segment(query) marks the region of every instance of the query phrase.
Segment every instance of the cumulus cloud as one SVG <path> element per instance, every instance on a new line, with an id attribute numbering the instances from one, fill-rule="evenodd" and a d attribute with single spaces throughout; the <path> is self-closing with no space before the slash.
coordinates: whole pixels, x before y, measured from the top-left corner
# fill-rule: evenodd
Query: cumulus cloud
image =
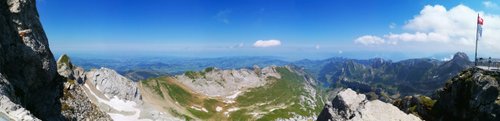
<path id="1" fill-rule="evenodd" d="M 449 40 L 448 36 L 443 35 L 439 33 L 432 32 L 428 33 L 417 32 L 415 33 L 411 33 L 393 34 L 391 33 L 387 35 L 384 35 L 384 37 L 390 40 L 392 40 L 399 41 L 397 40 L 404 41 L 415 41 L 419 42 L 434 41 L 442 41 L 444 42 Z"/>
<path id="2" fill-rule="evenodd" d="M 281 45 L 281 41 L 280 40 L 276 40 L 272 39 L 273 40 L 258 40 L 252 45 L 255 47 L 272 47 L 279 46 Z"/>
<path id="3" fill-rule="evenodd" d="M 500 31 L 500 16 L 493 14 L 486 14 L 481 11 L 476 11 L 464 5 L 458 5 L 448 10 L 443 5 L 426 5 L 420 12 L 411 19 L 406 21 L 404 25 L 402 25 L 403 31 L 402 33 L 390 33 L 378 36 L 370 35 L 364 35 L 354 40 L 355 43 L 365 45 L 374 45 L 401 44 L 418 43 L 422 45 L 437 46 L 447 45 L 448 46 L 470 47 L 474 47 L 476 36 L 476 21 L 478 13 L 484 20 L 483 31 L 483 35 L 479 42 L 479 47 L 486 47 L 486 49 L 493 49 L 500 53 L 500 48 L 493 46 L 496 45 L 500 45 L 500 36 L 497 36 Z M 427 47 L 422 49 L 428 49 Z"/>
<path id="4" fill-rule="evenodd" d="M 379 37 L 370 35 L 366 35 L 364 36 L 358 37 L 355 41 L 355 43 L 366 45 L 375 45 L 384 44 L 385 42 L 385 40 Z"/>

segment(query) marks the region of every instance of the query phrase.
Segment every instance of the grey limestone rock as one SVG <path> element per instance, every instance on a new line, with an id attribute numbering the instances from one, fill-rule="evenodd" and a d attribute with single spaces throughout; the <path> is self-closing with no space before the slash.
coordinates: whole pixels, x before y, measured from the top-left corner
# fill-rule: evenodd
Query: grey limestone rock
<path id="1" fill-rule="evenodd" d="M 3 76 L 5 83 L 0 83 L 0 90 L 5 93 L 2 94 L 2 101 L 7 101 L 6 103 L 2 103 L 2 107 L 13 107 L 15 108 L 4 108 L 1 110 L 5 112 L 12 111 L 16 111 L 25 112 L 23 117 L 15 120 L 29 119 L 24 116 L 34 116 L 32 119 L 38 118 L 44 120 L 62 120 L 63 118 L 60 112 L 60 102 L 57 100 L 61 95 L 62 82 L 60 80 L 56 70 L 56 64 L 53 55 L 50 51 L 47 38 L 40 22 L 38 14 L 34 0 L 0 0 L 0 72 Z M 18 115 L 9 113 L 4 115 L 11 117 L 18 117 Z M 6 104 L 12 104 L 8 106 Z"/>
<path id="2" fill-rule="evenodd" d="M 396 107 L 391 104 L 383 102 L 379 100 L 375 100 L 369 101 L 364 94 L 359 94 L 349 88 L 339 92 L 337 96 L 329 103 L 326 104 L 324 109 L 318 117 L 317 121 L 325 121 L 329 120 L 334 121 L 347 121 L 345 120 L 354 121 L 415 121 L 420 121 L 421 119 L 411 114 L 407 114 L 403 112 Z"/>

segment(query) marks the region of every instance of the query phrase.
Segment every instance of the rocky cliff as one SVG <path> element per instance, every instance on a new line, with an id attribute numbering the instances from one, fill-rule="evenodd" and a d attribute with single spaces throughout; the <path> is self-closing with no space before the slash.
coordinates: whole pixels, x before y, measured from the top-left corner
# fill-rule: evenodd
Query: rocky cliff
<path id="1" fill-rule="evenodd" d="M 426 120 L 447 121 L 477 120 L 484 121 L 496 121 L 500 120 L 500 88 L 499 86 L 500 72 L 482 70 L 478 68 L 473 68 L 463 71 L 451 79 L 441 88 L 434 93 L 433 99 L 423 96 L 409 96 L 394 102 L 394 104 L 402 110 L 406 112 L 415 114 Z"/>
<path id="2" fill-rule="evenodd" d="M 0 106 L 0 114 L 12 119 L 21 120 L 34 120 L 38 119 L 47 120 L 63 120 L 62 116 L 60 112 L 60 103 L 58 100 L 62 93 L 62 83 L 56 71 L 56 64 L 53 56 L 49 48 L 48 41 L 40 22 L 34 0 L 0 0 L 0 91 L 0 101 L 2 102 Z"/>
<path id="3" fill-rule="evenodd" d="M 403 112 L 396 107 L 388 103 L 385 103 L 379 100 L 375 100 L 369 101 L 364 94 L 359 94 L 349 88 L 339 92 L 337 96 L 329 103 L 327 103 L 317 119 L 319 121 L 325 121 L 329 120 L 336 121 L 344 121 L 348 120 L 353 121 L 412 121 L 417 121 L 422 120 L 417 117 L 411 114 L 407 114 Z"/>
<path id="4" fill-rule="evenodd" d="M 500 72 L 489 71 L 485 71 L 477 68 L 471 69 L 462 72 L 458 75 L 447 82 L 445 86 L 437 92 L 437 100 L 436 104 L 432 107 L 432 114 L 436 120 L 450 121 L 459 120 L 471 120 L 492 121 L 496 121 L 500 120 L 500 94 L 499 96 L 500 88 L 499 84 L 500 76 Z"/>

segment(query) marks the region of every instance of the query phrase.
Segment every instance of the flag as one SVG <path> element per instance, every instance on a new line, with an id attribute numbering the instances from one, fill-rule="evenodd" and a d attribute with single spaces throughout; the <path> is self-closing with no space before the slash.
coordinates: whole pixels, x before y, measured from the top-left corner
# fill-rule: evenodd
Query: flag
<path id="1" fill-rule="evenodd" d="M 477 39 L 479 39 L 479 37 L 482 37 L 482 26 L 484 22 L 483 18 L 481 18 L 478 14 L 477 23 Z"/>
<path id="2" fill-rule="evenodd" d="M 479 25 L 483 25 L 484 20 L 478 15 L 478 23 Z"/>

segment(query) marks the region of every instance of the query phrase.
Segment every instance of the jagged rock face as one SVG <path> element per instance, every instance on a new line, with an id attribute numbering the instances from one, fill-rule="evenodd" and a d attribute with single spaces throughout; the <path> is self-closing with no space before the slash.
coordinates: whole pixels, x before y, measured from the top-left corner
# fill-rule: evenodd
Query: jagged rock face
<path id="1" fill-rule="evenodd" d="M 22 107 L 18 104 L 16 104 L 20 102 L 13 103 L 15 102 L 12 102 L 17 100 L 13 100 L 9 99 L 15 94 L 12 94 L 13 90 L 12 86 L 10 85 L 8 80 L 6 80 L 4 76 L 0 73 L 0 105 L 0 120 L 40 120 L 35 117 L 29 111 Z"/>
<path id="2" fill-rule="evenodd" d="M 137 87 L 136 83 L 129 79 L 122 76 L 115 71 L 111 69 L 106 68 L 103 68 L 99 69 L 95 69 L 91 70 L 88 72 L 86 72 L 85 77 L 86 81 L 91 81 L 92 84 L 100 91 L 107 96 L 111 98 L 115 96 L 116 96 L 121 99 L 129 100 L 134 101 L 139 101 L 141 97 Z"/>
<path id="3" fill-rule="evenodd" d="M 411 114 L 407 114 L 403 112 L 393 105 L 376 100 L 371 101 L 367 100 L 365 95 L 357 93 L 349 88 L 339 92 L 337 96 L 329 103 L 326 104 L 324 109 L 318 117 L 317 121 L 324 121 L 328 120 L 337 121 L 344 121 L 348 120 L 357 121 L 415 121 L 420 121 L 419 118 Z"/>
<path id="4" fill-rule="evenodd" d="M 2 110 L 9 116 L 18 117 L 8 112 L 15 112 L 21 110 L 28 110 L 35 116 L 43 120 L 61 120 L 60 107 L 59 101 L 57 100 L 61 93 L 62 82 L 59 81 L 57 74 L 55 61 L 49 48 L 48 41 L 39 19 L 34 0 L 0 0 L 0 72 L 6 81 L 0 84 L 0 92 L 8 93 L 6 98 L 2 98 L 1 102 L 13 102 L 10 104 L 16 104 L 15 108 L 5 108 L 12 106 L 3 105 L 8 103 L 2 103 Z"/>
<path id="5" fill-rule="evenodd" d="M 469 69 L 469 70 L 463 72 L 454 78 L 446 84 L 444 88 L 440 89 L 437 93 L 438 94 L 438 98 L 436 103 L 432 109 L 432 112 L 436 119 L 437 120 L 451 121 L 454 120 L 475 120 L 488 121 L 486 120 L 496 121 L 500 120 L 500 94 L 499 96 L 500 89 L 499 85 L 500 73 L 498 72 L 492 72 L 480 70 Z"/>

